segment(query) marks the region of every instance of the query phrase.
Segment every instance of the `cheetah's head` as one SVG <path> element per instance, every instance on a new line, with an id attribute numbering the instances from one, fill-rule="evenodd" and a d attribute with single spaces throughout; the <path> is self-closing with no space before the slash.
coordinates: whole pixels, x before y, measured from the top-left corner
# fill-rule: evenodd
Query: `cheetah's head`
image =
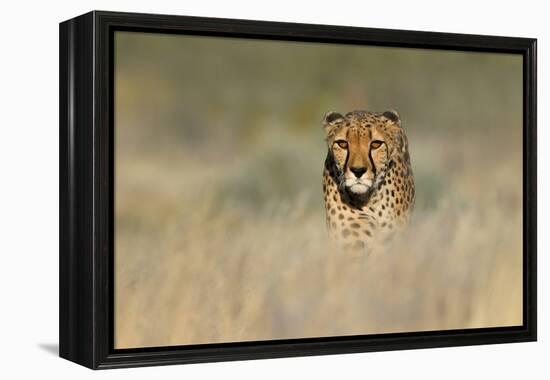
<path id="1" fill-rule="evenodd" d="M 337 171 L 336 178 L 340 191 L 346 191 L 350 196 L 360 197 L 366 195 L 380 184 L 397 150 L 402 150 L 406 144 L 403 139 L 400 118 L 396 111 L 387 111 L 383 113 L 377 113 L 362 111 L 353 111 L 344 115 L 329 111 L 325 116 L 323 121 L 329 153 L 332 157 Z"/>

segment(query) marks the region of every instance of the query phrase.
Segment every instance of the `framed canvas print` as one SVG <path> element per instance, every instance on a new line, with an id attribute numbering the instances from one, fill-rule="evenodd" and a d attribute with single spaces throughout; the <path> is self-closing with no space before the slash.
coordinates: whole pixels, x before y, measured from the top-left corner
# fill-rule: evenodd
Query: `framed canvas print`
<path id="1" fill-rule="evenodd" d="M 91 368 L 105 368 L 528 341 L 536 340 L 536 39 L 452 34 L 94 11 L 60 24 L 60 356 Z"/>

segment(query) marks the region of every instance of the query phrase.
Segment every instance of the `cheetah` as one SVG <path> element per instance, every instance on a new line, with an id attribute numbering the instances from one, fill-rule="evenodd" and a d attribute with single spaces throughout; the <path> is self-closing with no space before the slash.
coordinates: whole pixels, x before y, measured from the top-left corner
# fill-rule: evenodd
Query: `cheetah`
<path id="1" fill-rule="evenodd" d="M 408 224 L 414 204 L 415 194 L 415 187 L 406 135 L 401 125 L 401 119 L 398 113 L 392 110 L 381 113 L 362 111 L 353 111 L 344 115 L 334 112 L 329 112 L 324 116 L 323 123 L 328 149 L 323 172 L 323 187 L 327 226 L 331 240 L 344 249 L 356 252 L 370 252 Z"/>

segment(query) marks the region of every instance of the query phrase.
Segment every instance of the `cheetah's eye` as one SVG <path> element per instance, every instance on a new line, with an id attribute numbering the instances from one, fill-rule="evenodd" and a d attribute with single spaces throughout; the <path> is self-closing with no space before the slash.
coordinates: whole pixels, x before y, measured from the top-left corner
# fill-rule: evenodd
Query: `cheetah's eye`
<path id="1" fill-rule="evenodd" d="M 376 140 L 377 141 L 372 141 L 371 143 L 371 147 L 372 149 L 376 149 L 380 147 L 383 143 L 384 142 L 380 141 Z"/>
<path id="2" fill-rule="evenodd" d="M 348 144 L 347 141 L 343 140 L 340 140 L 336 141 L 336 143 L 339 147 L 343 149 L 347 149 L 348 148 Z"/>

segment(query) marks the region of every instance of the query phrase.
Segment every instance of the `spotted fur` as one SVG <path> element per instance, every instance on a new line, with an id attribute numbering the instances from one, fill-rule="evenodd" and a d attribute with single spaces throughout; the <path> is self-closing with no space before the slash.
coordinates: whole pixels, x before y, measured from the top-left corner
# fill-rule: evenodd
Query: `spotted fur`
<path id="1" fill-rule="evenodd" d="M 400 229 L 407 225 L 414 205 L 415 186 L 411 165 L 407 139 L 401 125 L 401 120 L 396 111 L 388 111 L 381 113 L 362 111 L 353 111 L 344 115 L 332 112 L 326 114 L 323 121 L 328 149 L 323 172 L 323 186 L 327 226 L 332 239 L 345 249 L 369 251 Z"/>

